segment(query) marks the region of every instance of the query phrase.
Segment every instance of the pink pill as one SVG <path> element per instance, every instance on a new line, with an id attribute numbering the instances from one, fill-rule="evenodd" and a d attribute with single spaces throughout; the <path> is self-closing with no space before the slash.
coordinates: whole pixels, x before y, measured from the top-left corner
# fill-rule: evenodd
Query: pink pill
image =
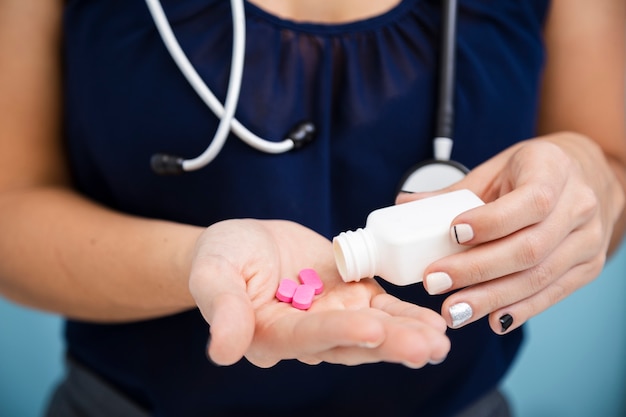
<path id="1" fill-rule="evenodd" d="M 292 306 L 301 310 L 307 310 L 311 306 L 313 299 L 315 295 L 315 288 L 306 284 L 302 284 L 297 287 L 292 300 Z"/>
<path id="2" fill-rule="evenodd" d="M 315 290 L 315 294 L 320 294 L 323 290 L 323 283 L 319 276 L 315 270 L 310 268 L 305 268 L 307 269 L 302 269 L 299 273 L 299 278 L 302 284 L 312 286 Z"/>
<path id="3" fill-rule="evenodd" d="M 290 279 L 283 279 L 280 283 L 276 293 L 276 298 L 281 301 L 291 303 L 295 293 L 298 286 L 298 283 Z"/>

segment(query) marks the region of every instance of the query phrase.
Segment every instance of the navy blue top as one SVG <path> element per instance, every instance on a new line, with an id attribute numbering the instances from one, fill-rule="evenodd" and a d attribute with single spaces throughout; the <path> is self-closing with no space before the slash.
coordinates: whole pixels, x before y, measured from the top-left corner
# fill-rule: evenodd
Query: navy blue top
<path id="1" fill-rule="evenodd" d="M 432 157 L 440 27 L 440 1 L 406 0 L 383 15 L 349 24 L 330 25 L 294 23 L 277 18 L 248 3 L 246 63 L 237 118 L 259 136 L 280 141 L 293 124 L 306 118 L 317 125 L 318 139 L 301 150 L 272 156 L 252 149 L 231 135 L 220 155 L 205 169 L 173 178 L 153 175 L 148 162 L 153 153 L 167 151 L 190 158 L 203 152 L 219 123 L 186 82 L 163 46 L 143 0 L 67 0 L 65 16 L 65 89 L 66 139 L 77 189 L 87 196 L 119 211 L 205 226 L 222 219 L 244 217 L 296 220 L 330 238 L 339 232 L 363 226 L 368 212 L 393 203 L 398 182 L 412 164 Z M 497 384 L 513 360 L 522 338 L 520 330 L 503 337 L 492 334 L 485 319 L 449 333 L 453 348 L 445 363 L 415 371 L 395 364 L 376 364 L 353 367 L 330 365 L 309 366 L 287 360 L 270 369 L 259 369 L 244 361 L 229 367 L 214 367 L 205 357 L 208 327 L 196 310 L 168 317 L 126 324 L 107 325 L 70 321 L 65 328 L 69 353 L 157 416 L 272 415 L 315 415 L 448 416 Z M 535 135 L 539 85 L 544 59 L 542 31 L 548 0 L 461 0 L 459 12 L 454 158 L 471 168 L 515 142 Z M 176 35 L 201 76 L 223 101 L 228 80 L 232 33 L 229 2 L 214 0 L 163 0 L 163 4 Z M 420 285 L 401 288 L 386 286 L 393 294 L 439 311 L 443 297 L 429 297 Z"/>

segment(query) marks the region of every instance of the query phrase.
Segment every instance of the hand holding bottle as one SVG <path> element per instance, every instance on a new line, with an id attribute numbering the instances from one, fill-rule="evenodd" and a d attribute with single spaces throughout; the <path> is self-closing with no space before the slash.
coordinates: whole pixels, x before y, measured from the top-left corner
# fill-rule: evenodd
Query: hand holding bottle
<path id="1" fill-rule="evenodd" d="M 457 215 L 467 210 L 483 205 L 482 200 L 469 190 L 459 190 L 403 204 L 387 207 L 373 211 L 368 216 L 365 227 L 352 231 L 342 232 L 333 239 L 335 258 L 338 269 L 344 281 L 349 282 L 378 276 L 395 285 L 408 285 L 422 281 L 424 270 L 430 263 L 445 256 L 465 250 L 466 246 L 458 245 L 455 237 L 450 232 L 450 224 Z"/>
<path id="2" fill-rule="evenodd" d="M 594 143 L 584 136 L 570 133 L 561 133 L 519 143 L 497 155 L 469 173 L 467 177 L 443 192 L 464 188 L 472 189 L 488 204 L 459 214 L 451 224 L 460 245 L 473 245 L 470 249 L 433 262 L 425 270 L 424 286 L 433 295 L 461 289 L 448 297 L 442 306 L 442 313 L 451 327 L 461 327 L 487 315 L 492 329 L 498 333 L 504 333 L 518 327 L 531 317 L 548 308 L 595 278 L 602 269 L 611 246 L 611 236 L 622 236 L 613 232 L 624 206 L 624 193 L 608 159 Z M 419 194 L 408 194 L 397 197 L 400 203 L 427 196 Z"/>

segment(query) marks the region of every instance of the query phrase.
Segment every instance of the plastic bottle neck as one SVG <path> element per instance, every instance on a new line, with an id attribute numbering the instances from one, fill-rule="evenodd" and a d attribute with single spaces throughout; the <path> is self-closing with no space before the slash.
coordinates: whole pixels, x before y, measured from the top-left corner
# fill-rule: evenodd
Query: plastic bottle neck
<path id="1" fill-rule="evenodd" d="M 342 279 L 346 282 L 358 281 L 362 278 L 373 278 L 376 274 L 378 253 L 375 240 L 369 230 L 362 228 L 352 231 L 347 231 L 341 233 L 333 239 L 333 248 L 338 269 Z"/>

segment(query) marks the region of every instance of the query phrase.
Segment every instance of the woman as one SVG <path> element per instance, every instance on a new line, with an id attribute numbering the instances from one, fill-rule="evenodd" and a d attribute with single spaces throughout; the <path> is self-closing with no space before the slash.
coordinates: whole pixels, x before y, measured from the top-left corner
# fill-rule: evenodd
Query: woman
<path id="1" fill-rule="evenodd" d="M 449 189 L 470 188 L 488 204 L 454 219 L 463 243 L 477 246 L 433 263 L 425 271 L 424 286 L 396 288 L 369 280 L 347 286 L 338 278 L 328 237 L 362 225 L 371 209 L 424 196 L 396 194 L 397 183 L 410 165 L 431 157 L 440 19 L 440 2 L 423 0 L 324 3 L 257 0 L 248 3 L 246 63 L 237 119 L 263 137 L 280 138 L 292 123 L 308 118 L 317 125 L 317 139 L 301 150 L 279 155 L 263 155 L 231 137 L 220 155 L 203 170 L 178 177 L 158 177 L 149 170 L 149 155 L 166 149 L 194 157 L 205 148 L 218 123 L 186 82 L 165 50 L 143 0 L 59 1 L 4 0 L 0 2 L 1 104 L 0 143 L 7 165 L 0 175 L 1 287 L 4 295 L 20 303 L 66 315 L 69 374 L 50 405 L 49 415 L 304 415 L 335 414 L 440 416 L 506 414 L 506 406 L 495 390 L 521 344 L 521 324 L 595 278 L 623 235 L 626 144 L 624 133 L 624 3 L 616 0 L 461 1 L 459 6 L 454 157 L 472 170 Z M 203 79 L 223 99 L 228 78 L 231 49 L 230 7 L 225 1 L 162 1 L 175 33 Z M 303 266 L 318 269 L 326 289 L 305 313 L 273 299 L 280 278 L 293 277 Z"/>

